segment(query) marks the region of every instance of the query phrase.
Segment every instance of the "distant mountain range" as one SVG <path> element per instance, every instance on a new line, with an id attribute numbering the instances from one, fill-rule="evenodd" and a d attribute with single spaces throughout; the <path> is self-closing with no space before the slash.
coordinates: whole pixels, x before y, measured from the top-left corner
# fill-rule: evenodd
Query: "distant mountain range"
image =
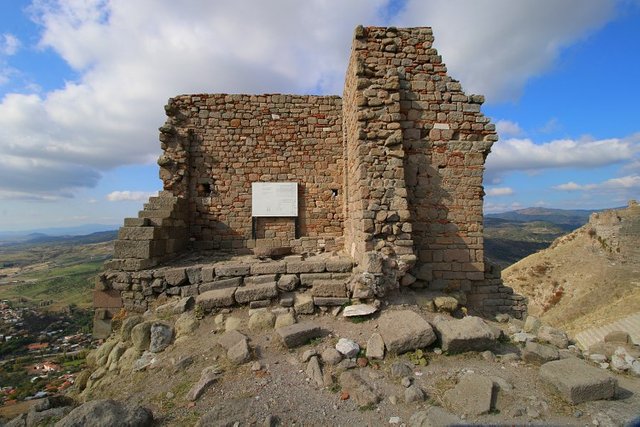
<path id="1" fill-rule="evenodd" d="M 587 223 L 591 214 L 602 210 L 568 210 L 534 207 L 501 213 L 486 214 L 484 218 L 485 254 L 488 259 L 504 268 L 538 251 L 547 248 L 556 238 L 571 232 Z"/>
<path id="2" fill-rule="evenodd" d="M 35 243 L 44 242 L 54 241 L 56 240 L 46 240 L 55 237 L 69 238 L 79 236 L 85 236 L 97 233 L 118 230 L 119 225 L 91 224 L 86 224 L 70 227 L 42 228 L 38 229 L 15 231 L 0 231 L 0 242 L 11 243 L 24 243 L 31 242 Z"/>

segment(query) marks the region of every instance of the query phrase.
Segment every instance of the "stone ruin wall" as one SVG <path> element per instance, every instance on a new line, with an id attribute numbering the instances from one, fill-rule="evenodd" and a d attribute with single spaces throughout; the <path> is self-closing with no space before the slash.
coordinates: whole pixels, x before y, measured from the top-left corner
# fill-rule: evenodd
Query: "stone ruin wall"
<path id="1" fill-rule="evenodd" d="M 189 201 L 189 236 L 196 250 L 253 248 L 251 212 L 251 182 L 298 182 L 300 239 L 295 236 L 294 218 L 258 218 L 256 226 L 257 239 L 275 246 L 291 246 L 296 253 L 325 247 L 335 249 L 343 228 L 342 201 L 342 100 L 338 97 L 330 96 L 201 94 L 180 96 L 170 99 L 166 109 L 169 118 L 161 130 L 162 147 L 165 151 L 160 160 L 160 176 L 166 190 Z"/>
<path id="2" fill-rule="evenodd" d="M 125 288 L 125 306 L 141 310 L 159 295 L 196 295 L 205 281 L 180 283 L 179 289 L 162 279 L 164 269 L 140 271 L 163 263 L 188 248 L 199 250 L 247 250 L 261 245 L 289 246 L 297 253 L 341 250 L 350 255 L 356 265 L 345 297 L 364 299 L 379 297 L 401 286 L 457 293 L 463 303 L 483 313 L 509 312 L 519 317 L 526 309 L 524 298 L 501 284 L 499 269 L 484 262 L 482 212 L 484 162 L 496 137 L 495 126 L 480 112 L 483 96 L 463 94 L 460 83 L 450 78 L 435 48 L 431 28 L 356 28 L 342 99 L 330 96 L 201 94 L 175 96 L 165 107 L 168 119 L 159 131 L 163 153 L 158 160 L 164 191 L 145 205 L 138 218 L 126 219 L 108 269 L 135 272 L 129 274 L 105 273 L 98 288 L 105 292 Z M 293 218 L 259 218 L 256 241 L 251 236 L 251 182 L 299 182 L 300 238 L 296 238 Z M 337 274 L 313 269 L 304 274 Z"/>

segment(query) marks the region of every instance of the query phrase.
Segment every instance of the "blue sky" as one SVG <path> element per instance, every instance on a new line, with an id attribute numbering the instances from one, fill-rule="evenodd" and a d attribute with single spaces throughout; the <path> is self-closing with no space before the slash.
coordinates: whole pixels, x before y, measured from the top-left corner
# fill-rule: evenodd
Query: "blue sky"
<path id="1" fill-rule="evenodd" d="M 160 189 L 155 160 L 160 153 L 156 130 L 164 121 L 163 106 L 171 95 L 200 92 L 340 94 L 354 26 L 358 25 L 433 26 L 436 44 L 452 76 L 460 80 L 466 92 L 486 95 L 483 112 L 495 121 L 500 137 L 487 161 L 485 210 L 491 212 L 534 206 L 565 208 L 604 208 L 625 205 L 628 199 L 640 197 L 640 0 L 519 0 L 321 0 L 225 1 L 189 0 L 181 3 L 170 0 L 0 0 L 0 230 L 14 230 L 90 223 L 120 224 L 125 216 L 135 215 L 148 195 Z"/>

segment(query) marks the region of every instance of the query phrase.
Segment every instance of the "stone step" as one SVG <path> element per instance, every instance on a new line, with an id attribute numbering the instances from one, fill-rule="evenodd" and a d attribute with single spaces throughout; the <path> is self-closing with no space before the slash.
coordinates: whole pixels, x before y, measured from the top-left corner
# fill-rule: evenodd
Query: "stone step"
<path id="1" fill-rule="evenodd" d="M 590 328 L 579 333 L 575 337 L 577 344 L 583 349 L 587 349 L 591 346 L 599 342 L 603 341 L 605 336 L 609 333 L 615 331 L 622 331 L 628 333 L 633 343 L 640 346 L 640 312 L 636 313 L 606 325 Z"/>

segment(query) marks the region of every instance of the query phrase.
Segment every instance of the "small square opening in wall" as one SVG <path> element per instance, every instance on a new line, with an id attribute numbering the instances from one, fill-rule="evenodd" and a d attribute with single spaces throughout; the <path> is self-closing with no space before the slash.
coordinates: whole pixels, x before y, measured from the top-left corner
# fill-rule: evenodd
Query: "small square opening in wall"
<path id="1" fill-rule="evenodd" d="M 332 197 L 335 198 L 337 197 L 339 193 L 338 189 L 333 189 L 331 190 L 332 194 Z"/>
<path id="2" fill-rule="evenodd" d="M 209 183 L 201 183 L 197 185 L 197 191 L 198 197 L 206 197 L 210 196 L 211 192 L 211 184 Z"/>

